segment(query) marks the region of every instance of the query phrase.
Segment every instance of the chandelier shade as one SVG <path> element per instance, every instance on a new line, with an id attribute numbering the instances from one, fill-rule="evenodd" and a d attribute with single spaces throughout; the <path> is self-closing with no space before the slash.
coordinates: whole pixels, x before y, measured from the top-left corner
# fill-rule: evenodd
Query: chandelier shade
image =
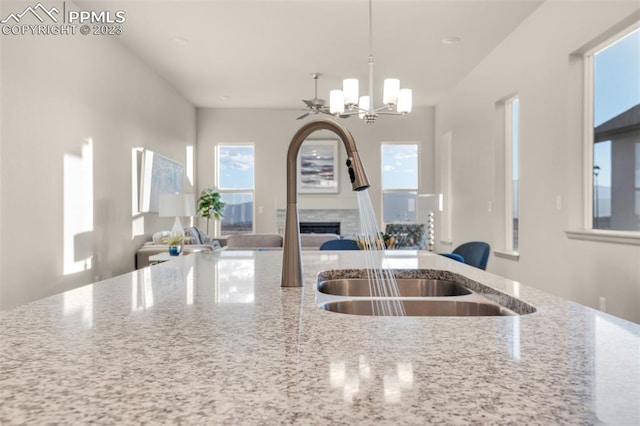
<path id="1" fill-rule="evenodd" d="M 344 100 L 345 98 L 343 92 L 340 90 L 330 90 L 330 112 L 333 114 L 340 114 L 344 113 Z"/>
<path id="2" fill-rule="evenodd" d="M 359 94 L 359 89 L 358 80 L 354 78 L 351 78 L 343 80 L 343 85 L 344 103 L 347 105 L 353 105 L 358 104 Z"/>
<path id="3" fill-rule="evenodd" d="M 397 111 L 402 114 L 409 114 L 412 110 L 412 89 L 400 89 L 399 92 L 397 104 Z"/>
<path id="4" fill-rule="evenodd" d="M 393 78 L 389 78 L 384 80 L 383 103 L 389 105 L 393 105 L 397 104 L 398 100 L 398 96 L 400 88 L 400 80 Z"/>

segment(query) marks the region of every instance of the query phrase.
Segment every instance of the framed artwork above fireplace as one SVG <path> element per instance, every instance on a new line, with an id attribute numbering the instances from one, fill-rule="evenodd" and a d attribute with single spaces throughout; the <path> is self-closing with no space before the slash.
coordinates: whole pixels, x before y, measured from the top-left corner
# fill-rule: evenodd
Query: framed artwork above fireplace
<path id="1" fill-rule="evenodd" d="M 298 157 L 298 191 L 301 193 L 337 193 L 339 188 L 338 183 L 338 170 L 337 166 L 338 158 L 338 140 L 307 140 L 301 145 Z"/>

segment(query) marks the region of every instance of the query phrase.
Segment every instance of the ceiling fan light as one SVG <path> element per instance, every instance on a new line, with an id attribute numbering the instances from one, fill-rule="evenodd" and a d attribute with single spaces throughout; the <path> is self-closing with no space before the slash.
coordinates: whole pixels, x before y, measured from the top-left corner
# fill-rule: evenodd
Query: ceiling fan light
<path id="1" fill-rule="evenodd" d="M 400 89 L 398 97 L 397 108 L 398 113 L 406 114 L 412 112 L 412 90 L 404 88 L 405 89 Z"/>
<path id="2" fill-rule="evenodd" d="M 370 106 L 370 100 L 369 96 L 363 96 L 359 98 L 359 113 L 358 115 L 360 119 L 364 119 L 364 117 Z"/>
<path id="3" fill-rule="evenodd" d="M 340 114 L 344 113 L 344 95 L 342 90 L 330 90 L 330 114 Z"/>
<path id="4" fill-rule="evenodd" d="M 344 102 L 347 106 L 351 106 L 356 105 L 358 101 L 359 91 L 359 84 L 358 79 L 352 78 L 347 79 L 343 79 L 343 84 Z"/>
<path id="5" fill-rule="evenodd" d="M 383 103 L 386 105 L 393 105 L 397 104 L 399 95 L 400 83 L 399 79 L 390 78 L 384 80 L 383 97 Z"/>

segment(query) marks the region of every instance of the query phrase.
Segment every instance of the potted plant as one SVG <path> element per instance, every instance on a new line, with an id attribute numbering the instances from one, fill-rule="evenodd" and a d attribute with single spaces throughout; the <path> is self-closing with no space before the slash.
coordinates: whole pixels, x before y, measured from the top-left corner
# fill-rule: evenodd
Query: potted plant
<path id="1" fill-rule="evenodd" d="M 165 244 L 169 245 L 169 254 L 172 256 L 178 256 L 180 253 L 181 249 L 181 245 L 184 237 L 179 235 L 171 235 L 173 236 L 166 237 L 164 240 Z"/>
<path id="2" fill-rule="evenodd" d="M 206 188 L 201 193 L 198 203 L 198 214 L 207 219 L 207 226 L 206 231 L 208 236 L 209 232 L 209 221 L 212 217 L 215 220 L 220 220 L 223 216 L 223 211 L 227 203 L 221 202 L 221 194 L 210 188 Z"/>
<path id="3" fill-rule="evenodd" d="M 361 250 L 379 250 L 383 249 L 383 243 L 384 245 L 384 249 L 390 250 L 396 248 L 397 241 L 396 237 L 388 234 L 384 234 L 381 232 L 373 236 L 358 236 L 356 241 L 358 245 Z"/>

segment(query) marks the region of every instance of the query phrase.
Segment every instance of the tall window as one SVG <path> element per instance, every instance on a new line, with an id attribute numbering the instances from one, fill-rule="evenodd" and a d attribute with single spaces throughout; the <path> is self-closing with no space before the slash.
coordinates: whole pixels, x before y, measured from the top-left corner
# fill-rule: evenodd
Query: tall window
<path id="1" fill-rule="evenodd" d="M 517 253 L 519 245 L 519 114 L 519 99 L 515 97 L 505 101 L 505 165 L 506 163 L 505 175 L 506 189 L 505 187 L 506 227 L 506 249 Z"/>
<path id="2" fill-rule="evenodd" d="M 396 222 L 416 222 L 416 211 L 418 188 L 418 144 L 397 144 L 383 143 L 382 148 L 382 180 L 383 222 L 387 223 Z"/>
<path id="3" fill-rule="evenodd" d="M 587 177 L 589 183 L 591 200 L 586 207 L 591 211 L 589 224 L 593 229 L 627 231 L 640 231 L 640 30 L 637 25 L 605 43 L 586 55 L 587 77 L 588 122 L 587 141 L 591 155 Z"/>
<path id="4" fill-rule="evenodd" d="M 238 233 L 248 233 L 253 232 L 254 216 L 253 212 L 254 190 L 254 146 L 250 144 L 230 144 L 226 145 L 217 145 L 216 152 L 217 187 L 226 206 L 223 213 L 225 217 L 220 221 L 221 235 L 226 235 Z"/>

